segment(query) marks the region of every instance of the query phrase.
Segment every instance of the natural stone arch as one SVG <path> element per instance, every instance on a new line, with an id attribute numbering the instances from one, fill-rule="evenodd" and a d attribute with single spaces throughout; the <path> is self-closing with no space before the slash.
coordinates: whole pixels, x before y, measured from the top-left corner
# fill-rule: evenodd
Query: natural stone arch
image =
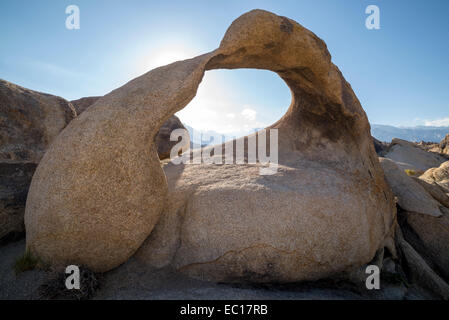
<path id="1" fill-rule="evenodd" d="M 285 167 L 298 168 L 306 163 L 319 165 L 314 173 L 324 179 L 329 176 L 331 185 L 320 179 L 319 188 L 327 192 L 324 204 L 330 208 L 337 206 L 337 213 L 329 218 L 313 206 L 313 198 L 305 199 L 310 209 L 302 208 L 305 217 L 315 220 L 316 234 L 301 242 L 294 241 L 296 246 L 279 265 L 283 270 L 263 270 L 269 275 L 255 281 L 292 281 L 322 277 L 369 261 L 377 250 L 391 240 L 395 211 L 393 196 L 387 187 L 372 144 L 367 117 L 351 88 L 331 59 L 323 41 L 294 21 L 265 11 L 255 10 L 241 16 L 231 24 L 217 51 L 155 69 L 104 96 L 78 118 L 71 122 L 51 146 L 40 163 L 31 184 L 26 210 L 27 248 L 43 260 L 57 266 L 72 263 L 88 266 L 96 271 L 108 271 L 124 262 L 137 250 L 152 231 L 167 203 L 167 182 L 158 159 L 153 140 L 160 126 L 172 115 L 187 105 L 193 98 L 205 71 L 222 68 L 254 68 L 275 71 L 292 90 L 292 103 L 286 115 L 271 127 L 279 129 L 279 160 Z M 231 279 L 235 272 L 237 280 L 246 269 L 252 270 L 269 262 L 253 258 L 264 254 L 272 259 L 284 249 L 263 247 L 250 252 L 226 253 L 214 260 L 212 269 L 202 261 L 186 261 L 186 253 L 193 248 L 182 249 L 174 258 L 173 265 L 179 268 L 190 267 L 188 273 L 194 276 L 205 274 L 207 279 Z M 211 259 L 213 255 L 204 248 L 198 252 L 198 259 Z M 333 224 L 336 230 L 326 240 L 326 228 Z M 299 215 L 294 215 L 295 223 L 307 222 Z M 337 258 L 336 265 L 329 265 L 329 259 Z M 337 257 L 340 253 L 348 256 L 346 260 Z M 279 247 L 287 244 L 276 238 Z M 304 182 L 296 182 L 300 188 L 305 188 Z M 313 252 L 314 246 L 320 246 L 320 252 Z M 333 182 L 346 191 L 337 190 Z M 318 255 L 317 259 L 306 256 L 310 254 Z M 258 229 L 248 224 L 248 230 Z M 155 248 L 151 242 L 146 248 Z M 322 240 L 330 242 L 323 246 Z"/>

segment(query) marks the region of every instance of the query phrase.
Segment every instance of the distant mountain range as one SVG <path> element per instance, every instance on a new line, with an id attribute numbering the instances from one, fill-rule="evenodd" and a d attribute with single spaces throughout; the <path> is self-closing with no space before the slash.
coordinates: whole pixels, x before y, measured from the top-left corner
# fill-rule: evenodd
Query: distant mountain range
<path id="1" fill-rule="evenodd" d="M 188 125 L 184 125 L 187 130 L 189 131 L 189 135 L 191 140 L 191 148 L 197 148 L 200 146 L 206 146 L 211 144 L 213 145 L 221 143 L 219 142 L 224 142 L 250 134 L 258 131 L 263 128 L 255 128 L 251 130 L 245 132 L 245 131 L 228 134 L 224 134 L 211 130 L 203 131 L 195 129 Z"/>
<path id="2" fill-rule="evenodd" d="M 432 142 L 440 142 L 449 132 L 449 127 L 416 126 L 414 127 L 398 127 L 386 125 L 371 124 L 371 132 L 372 136 L 381 141 L 390 142 L 394 138 L 399 138 L 404 140 L 417 142 L 421 141 Z"/>
<path id="3" fill-rule="evenodd" d="M 440 142 L 449 132 L 449 127 L 416 126 L 414 127 L 398 127 L 387 125 L 371 124 L 371 135 L 380 141 L 389 142 L 394 138 L 399 138 L 404 140 L 418 142 L 422 141 L 431 142 Z M 198 130 L 186 125 L 185 126 L 189 132 L 191 139 L 191 147 L 196 148 L 200 146 L 206 146 L 210 144 L 218 144 L 209 137 L 221 137 L 222 141 L 227 141 L 252 133 L 261 129 L 262 128 L 256 128 L 250 131 L 230 134 L 222 134 L 212 130 L 204 131 Z M 195 135 L 192 134 L 195 130 Z"/>

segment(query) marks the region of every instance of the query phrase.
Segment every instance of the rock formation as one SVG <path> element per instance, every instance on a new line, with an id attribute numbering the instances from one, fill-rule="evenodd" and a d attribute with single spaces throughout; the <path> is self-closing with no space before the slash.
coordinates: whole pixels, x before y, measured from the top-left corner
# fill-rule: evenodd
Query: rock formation
<path id="1" fill-rule="evenodd" d="M 438 153 L 444 156 L 448 157 L 449 155 L 449 134 L 448 134 L 439 142 L 441 143 L 435 143 L 429 144 L 426 146 L 428 151 Z"/>
<path id="2" fill-rule="evenodd" d="M 77 115 L 69 102 L 59 97 L 30 90 L 0 79 L 0 239 L 11 234 L 24 232 L 23 218 L 25 209 L 25 202 L 31 178 L 37 165 L 48 146 L 65 126 Z"/>
<path id="3" fill-rule="evenodd" d="M 390 144 L 385 142 L 382 142 L 373 137 L 373 142 L 377 155 L 383 157 L 388 151 Z"/>
<path id="4" fill-rule="evenodd" d="M 48 145 L 71 120 L 76 117 L 76 113 L 72 105 L 67 101 L 62 98 L 51 95 L 30 90 L 0 79 L 0 120 L 2 125 L 0 127 L 0 159 L 12 161 L 29 161 L 35 163 L 39 162 L 46 150 Z"/>
<path id="5" fill-rule="evenodd" d="M 5 125 L 1 127 L 0 155 L 0 241 L 7 236 L 14 237 L 24 232 L 24 219 L 25 203 L 32 176 L 40 160 L 51 142 L 56 136 L 75 116 L 80 114 L 101 97 L 88 97 L 68 102 L 62 98 L 33 91 L 0 79 L 0 120 Z M 173 116 L 164 123 L 156 137 L 156 143 L 160 159 L 169 158 L 171 148 L 178 142 L 170 140 L 170 132 L 175 129 L 184 127 L 177 116 Z"/>
<path id="6" fill-rule="evenodd" d="M 449 134 L 447 134 L 444 139 L 440 142 L 439 146 L 440 150 L 439 152 L 445 154 L 449 155 Z"/>
<path id="7" fill-rule="evenodd" d="M 324 42 L 311 32 L 292 20 L 262 10 L 255 10 L 241 16 L 230 25 L 218 49 L 203 55 L 155 69 L 104 96 L 69 124 L 50 147 L 36 170 L 29 193 L 26 210 L 27 248 L 44 261 L 56 266 L 72 263 L 88 266 L 96 271 L 110 270 L 127 260 L 148 239 L 137 255 L 152 265 L 171 265 L 191 276 L 214 281 L 295 281 L 321 278 L 368 263 L 379 249 L 388 246 L 393 253 L 392 239 L 395 225 L 395 206 L 393 196 L 386 183 L 375 152 L 366 115 L 353 91 L 331 59 Z M 153 140 L 159 129 L 173 114 L 186 106 L 194 96 L 206 70 L 222 69 L 253 68 L 274 71 L 285 81 L 292 91 L 292 102 L 286 114 L 269 128 L 279 130 L 279 170 L 275 175 L 259 176 L 258 165 L 181 165 L 167 164 L 162 170 Z"/>
<path id="8" fill-rule="evenodd" d="M 423 249 L 423 246 L 409 238 L 406 240 L 402 233 L 402 229 L 405 227 L 403 223 L 400 229 L 398 226 L 396 233 L 396 242 L 403 260 L 402 263 L 408 270 L 408 280 L 414 282 L 436 294 L 441 298 L 445 299 L 449 299 L 449 286 L 447 282 L 429 265 L 433 266 L 432 262 L 422 256 L 422 251 L 420 253 L 408 242 L 411 242 Z M 427 219 L 432 217 L 427 216 L 427 218 L 423 215 L 416 216 Z M 410 232 L 406 233 L 410 235 Z M 426 253 L 425 256 L 429 256 Z"/>
<path id="9" fill-rule="evenodd" d="M 389 145 L 388 151 L 383 157 L 388 158 L 396 162 L 397 165 L 402 169 L 406 169 L 413 170 L 418 173 L 422 173 L 429 168 L 437 167 L 448 159 L 438 154 L 430 152 L 427 152 L 420 147 L 414 143 L 407 141 L 399 139 L 393 139 L 390 146 Z"/>
<path id="10" fill-rule="evenodd" d="M 187 130 L 181 122 L 177 116 L 173 115 L 162 125 L 157 134 L 155 139 L 155 143 L 157 147 L 157 150 L 160 160 L 170 158 L 170 154 L 171 150 L 179 141 L 171 141 L 170 136 L 173 130 L 178 129 L 182 129 Z M 188 149 L 190 145 L 190 140 L 182 140 L 183 144 L 176 146 L 180 149 Z"/>
<path id="11" fill-rule="evenodd" d="M 102 97 L 100 96 L 92 96 L 90 97 L 85 97 L 75 100 L 70 101 L 76 110 L 78 116 L 99 99 Z"/>
<path id="12" fill-rule="evenodd" d="M 428 289 L 444 298 L 449 299 L 449 190 L 444 187 L 445 178 L 449 177 L 449 161 L 445 162 L 438 168 L 431 168 L 419 177 L 410 177 L 391 160 L 384 158 L 379 158 L 387 180 L 393 192 L 397 196 L 399 205 L 398 218 L 401 231 L 397 232 L 398 236 L 396 242 L 405 258 L 406 268 L 410 272 L 409 278 L 423 287 Z"/>
<path id="13" fill-rule="evenodd" d="M 438 217 L 442 215 L 440 208 L 440 204 L 417 182 L 410 177 L 391 160 L 386 158 L 379 158 L 382 167 L 388 182 L 394 194 L 397 196 L 399 205 L 402 209 L 423 214 L 427 214 L 433 216 Z"/>
<path id="14" fill-rule="evenodd" d="M 443 188 L 446 193 L 449 194 L 449 161 L 447 161 L 443 163 L 438 167 L 429 169 L 420 176 L 420 179 L 425 180 L 425 181 L 430 183 L 434 183 Z"/>
<path id="15" fill-rule="evenodd" d="M 159 158 L 161 160 L 169 158 L 171 149 L 177 144 L 177 141 L 171 141 L 170 136 L 171 132 L 176 129 L 186 129 L 177 116 L 173 115 L 162 125 L 157 134 L 155 140 L 156 145 Z M 86 97 L 80 99 L 71 101 L 76 109 L 78 116 L 84 111 L 91 105 L 102 97 Z M 178 148 L 187 148 L 189 144 L 189 141 L 182 141 L 186 142 Z"/>
<path id="16" fill-rule="evenodd" d="M 425 176 L 421 176 L 419 177 L 412 177 L 415 181 L 419 183 L 432 197 L 446 207 L 449 208 L 449 190 L 447 190 L 436 182 L 432 180 L 425 179 Z"/>

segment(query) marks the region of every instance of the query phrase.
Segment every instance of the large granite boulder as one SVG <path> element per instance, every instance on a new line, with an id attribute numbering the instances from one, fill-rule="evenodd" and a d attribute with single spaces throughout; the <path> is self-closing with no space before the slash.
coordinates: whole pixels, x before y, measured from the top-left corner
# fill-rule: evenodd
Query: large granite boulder
<path id="1" fill-rule="evenodd" d="M 10 235 L 24 232 L 23 218 L 25 209 L 25 202 L 31 178 L 37 165 L 48 146 L 65 126 L 77 115 L 71 104 L 62 98 L 30 90 L 0 79 L 0 239 Z"/>
<path id="2" fill-rule="evenodd" d="M 409 211 L 433 216 L 438 217 L 442 215 L 440 208 L 441 204 L 432 197 L 421 184 L 410 177 L 401 169 L 397 166 L 395 162 L 387 158 L 379 158 L 379 159 L 386 178 L 395 196 L 397 196 L 399 206 L 403 209 Z"/>
<path id="3" fill-rule="evenodd" d="M 169 264 L 191 276 L 214 281 L 295 281 L 327 277 L 344 270 L 359 267 L 372 259 L 380 247 L 391 246 L 395 221 L 395 205 L 393 196 L 386 182 L 375 152 L 366 115 L 353 91 L 331 59 L 324 42 L 311 32 L 292 20 L 261 10 L 254 10 L 236 19 L 227 31 L 218 49 L 203 55 L 155 69 L 104 96 L 69 124 L 53 143 L 36 170 L 29 193 L 26 212 L 27 248 L 45 262 L 58 266 L 73 263 L 87 266 L 96 271 L 110 270 L 127 260 L 149 238 L 139 252 L 139 257 L 157 265 Z M 261 176 L 258 168 L 264 164 L 249 165 L 169 164 L 161 168 L 154 139 L 163 123 L 192 100 L 206 70 L 252 68 L 271 70 L 278 74 L 290 88 L 293 96 L 289 111 L 269 129 L 277 129 L 279 166 L 276 174 Z"/>
<path id="4" fill-rule="evenodd" d="M 421 147 L 414 143 L 408 141 L 395 138 L 391 143 L 387 153 L 383 157 L 388 158 L 396 162 L 399 167 L 404 170 L 412 170 L 418 173 L 422 173 L 430 168 L 437 167 L 444 162 L 448 160 L 441 155 L 433 152 L 427 152 Z"/>
<path id="5" fill-rule="evenodd" d="M 157 134 L 155 138 L 155 141 L 157 148 L 158 155 L 161 161 L 162 160 L 169 158 L 171 150 L 179 141 L 171 141 L 170 138 L 171 133 L 176 129 L 182 129 L 187 130 L 181 122 L 177 116 L 173 115 L 162 125 Z M 78 116 L 84 111 L 91 105 L 95 103 L 95 102 L 102 97 L 86 97 L 76 100 L 71 101 L 76 109 Z M 189 141 L 182 140 L 183 144 L 177 146 L 178 149 L 187 149 L 190 144 Z"/>

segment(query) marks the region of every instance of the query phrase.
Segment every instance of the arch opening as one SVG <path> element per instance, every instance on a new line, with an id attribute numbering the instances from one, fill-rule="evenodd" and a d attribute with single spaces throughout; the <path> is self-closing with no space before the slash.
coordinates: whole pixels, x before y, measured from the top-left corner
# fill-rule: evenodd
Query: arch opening
<path id="1" fill-rule="evenodd" d="M 242 137 L 268 127 L 278 121 L 287 111 L 291 103 L 292 97 L 290 89 L 281 77 L 272 71 L 256 69 L 215 69 L 206 72 L 200 84 L 196 95 L 189 104 L 176 114 L 184 125 L 188 129 L 191 141 L 191 148 L 215 144 L 228 141 Z M 222 141 L 216 141 L 219 136 Z"/>

